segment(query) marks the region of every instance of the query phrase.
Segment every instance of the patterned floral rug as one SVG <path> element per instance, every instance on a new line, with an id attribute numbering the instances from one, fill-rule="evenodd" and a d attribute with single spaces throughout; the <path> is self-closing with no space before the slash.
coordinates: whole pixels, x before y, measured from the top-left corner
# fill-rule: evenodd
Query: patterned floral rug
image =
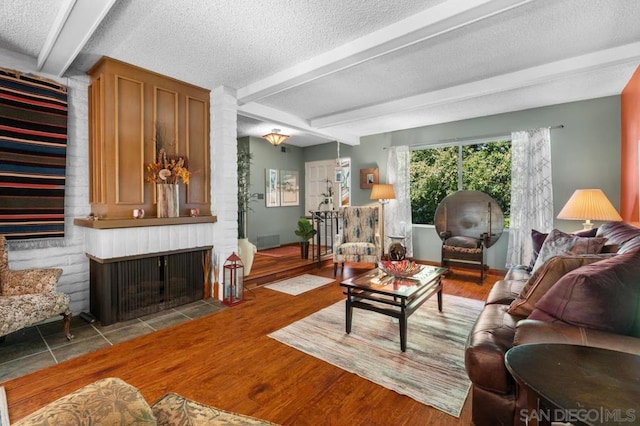
<path id="1" fill-rule="evenodd" d="M 266 285 L 264 287 L 292 295 L 297 295 L 305 292 L 325 285 L 334 282 L 336 279 L 306 274 L 301 275 Z"/>
<path id="2" fill-rule="evenodd" d="M 339 302 L 269 335 L 272 338 L 399 393 L 454 416 L 459 417 L 471 384 L 464 368 L 464 348 L 467 337 L 485 302 L 449 295 L 443 295 L 443 313 L 438 313 L 436 297 L 426 301 L 408 320 L 407 352 L 402 353 L 400 347 L 399 326 L 396 319 L 373 312 L 358 309 L 354 309 L 351 335 L 345 333 L 345 311 L 344 302 Z"/>

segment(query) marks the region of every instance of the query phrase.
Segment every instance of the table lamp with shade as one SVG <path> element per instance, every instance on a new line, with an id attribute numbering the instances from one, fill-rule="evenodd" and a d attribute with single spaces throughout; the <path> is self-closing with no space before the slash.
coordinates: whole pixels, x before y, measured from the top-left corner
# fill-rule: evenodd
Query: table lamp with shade
<path id="1" fill-rule="evenodd" d="M 590 220 L 605 221 L 622 221 L 622 218 L 601 189 L 580 189 L 575 191 L 557 216 L 558 219 L 579 220 L 586 220 L 583 224 L 583 230 L 588 230 L 593 228 L 593 224 Z"/>
<path id="2" fill-rule="evenodd" d="M 384 249 L 385 245 L 384 236 L 384 205 L 390 201 L 388 200 L 396 199 L 395 195 L 394 188 L 392 184 L 374 184 L 371 192 L 370 199 L 379 200 L 381 207 L 380 230 L 381 241 L 382 249 L 382 253 L 381 258 L 385 257 L 384 256 Z"/>

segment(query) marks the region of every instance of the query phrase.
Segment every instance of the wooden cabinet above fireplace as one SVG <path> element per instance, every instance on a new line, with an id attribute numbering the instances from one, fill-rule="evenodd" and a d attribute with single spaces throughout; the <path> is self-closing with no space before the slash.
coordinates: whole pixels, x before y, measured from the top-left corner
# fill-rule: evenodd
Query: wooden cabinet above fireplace
<path id="1" fill-rule="evenodd" d="M 184 156 L 192 174 L 189 185 L 179 184 L 180 216 L 188 216 L 190 209 L 199 209 L 201 216 L 210 215 L 209 91 L 144 69 L 103 56 L 88 72 L 91 78 L 89 89 L 89 192 L 92 211 L 97 217 L 109 219 L 131 218 L 133 209 L 143 208 L 149 216 L 156 216 L 156 201 L 155 184 L 146 181 L 146 166 L 154 160 L 160 147 L 156 143 L 162 140 L 165 149 L 170 153 Z"/>

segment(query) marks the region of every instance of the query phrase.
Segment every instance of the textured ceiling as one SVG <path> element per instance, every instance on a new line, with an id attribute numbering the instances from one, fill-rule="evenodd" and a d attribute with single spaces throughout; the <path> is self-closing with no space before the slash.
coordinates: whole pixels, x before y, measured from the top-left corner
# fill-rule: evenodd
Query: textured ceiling
<path id="1" fill-rule="evenodd" d="M 276 127 L 293 136 L 286 143 L 303 147 L 334 140 L 357 145 L 361 136 L 559 103 L 619 94 L 640 62 L 640 2 L 634 0 L 236 0 L 1 0 L 0 48 L 41 60 L 42 71 L 59 75 L 84 73 L 102 56 L 108 56 L 211 89 L 222 85 L 237 89 L 239 103 L 238 136 L 261 136 Z"/>

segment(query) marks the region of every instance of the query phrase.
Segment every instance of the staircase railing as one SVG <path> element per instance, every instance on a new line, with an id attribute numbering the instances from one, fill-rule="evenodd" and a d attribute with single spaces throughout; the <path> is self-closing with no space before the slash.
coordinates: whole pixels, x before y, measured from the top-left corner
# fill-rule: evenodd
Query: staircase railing
<path id="1" fill-rule="evenodd" d="M 309 211 L 315 229 L 318 231 L 313 245 L 312 246 L 312 257 L 318 264 L 319 269 L 322 263 L 322 258 L 324 255 L 333 253 L 333 246 L 335 235 L 340 232 L 339 226 L 340 224 L 341 212 L 338 210 L 333 210 L 325 211 L 316 210 L 312 211 Z"/>

